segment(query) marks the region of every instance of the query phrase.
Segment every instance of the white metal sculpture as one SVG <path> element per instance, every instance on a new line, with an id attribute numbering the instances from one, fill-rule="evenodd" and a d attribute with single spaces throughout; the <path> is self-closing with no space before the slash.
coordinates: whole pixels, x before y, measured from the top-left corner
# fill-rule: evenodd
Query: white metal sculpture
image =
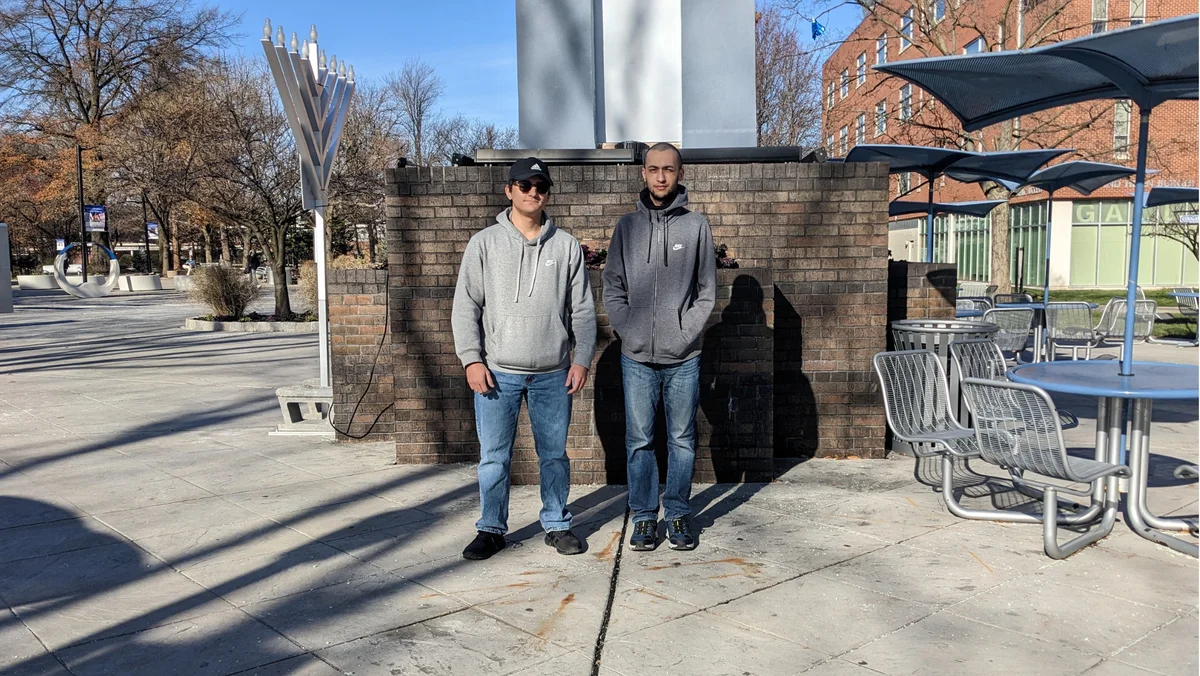
<path id="1" fill-rule="evenodd" d="M 77 284 L 69 280 L 66 271 L 68 252 L 73 248 L 79 246 L 79 242 L 73 242 L 64 247 L 56 257 L 54 264 L 54 276 L 57 283 L 64 291 L 73 296 L 80 298 L 97 298 L 109 295 L 117 286 L 120 276 L 120 268 L 118 260 L 114 253 L 108 248 L 96 243 L 88 243 L 101 250 L 108 258 L 108 272 L 103 283 L 97 283 L 88 279 L 83 279 Z"/>
<path id="2" fill-rule="evenodd" d="M 301 43 L 294 31 L 287 45 L 282 25 L 277 28 L 272 43 L 272 28 L 269 18 L 264 25 L 262 44 L 295 140 L 300 160 L 303 207 L 314 212 L 314 256 L 317 272 L 317 292 L 320 368 L 320 387 L 330 386 L 328 325 L 327 321 L 325 227 L 327 190 L 345 118 L 355 87 L 353 67 L 332 57 L 327 62 L 325 52 L 318 48 L 316 26 L 311 27 L 308 40 Z"/>

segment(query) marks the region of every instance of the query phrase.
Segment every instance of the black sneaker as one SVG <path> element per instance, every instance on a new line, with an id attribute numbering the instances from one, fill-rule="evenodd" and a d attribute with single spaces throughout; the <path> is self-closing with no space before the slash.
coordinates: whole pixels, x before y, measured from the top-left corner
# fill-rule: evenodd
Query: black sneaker
<path id="1" fill-rule="evenodd" d="M 642 520 L 634 523 L 634 531 L 630 538 L 630 548 L 637 551 L 650 551 L 655 549 L 657 545 L 657 535 L 658 525 L 656 520 Z"/>
<path id="2" fill-rule="evenodd" d="M 671 519 L 667 524 L 667 531 L 669 548 L 677 550 L 692 550 L 696 548 L 697 544 L 697 540 L 691 529 L 689 520 L 685 517 Z"/>
<path id="3" fill-rule="evenodd" d="M 568 555 L 580 554 L 586 550 L 583 542 L 569 530 L 547 532 L 544 540 L 546 544 L 554 547 L 559 554 Z"/>
<path id="4" fill-rule="evenodd" d="M 503 535 L 487 532 L 479 531 L 475 538 L 463 551 L 462 555 L 464 559 L 473 560 L 483 560 L 489 558 L 506 547 L 506 541 Z"/>

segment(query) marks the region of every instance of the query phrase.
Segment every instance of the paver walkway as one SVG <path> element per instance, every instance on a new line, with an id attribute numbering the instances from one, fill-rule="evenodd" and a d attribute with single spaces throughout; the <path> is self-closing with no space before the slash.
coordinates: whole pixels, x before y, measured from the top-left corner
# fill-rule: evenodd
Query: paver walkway
<path id="1" fill-rule="evenodd" d="M 514 489 L 509 549 L 486 562 L 463 562 L 458 553 L 472 535 L 478 498 L 471 466 L 392 466 L 390 446 L 267 436 L 280 417 L 272 390 L 314 375 L 316 355 L 314 336 L 185 333 L 177 327 L 198 311 L 173 293 L 79 301 L 56 294 L 19 296 L 15 313 L 0 319 L 0 674 L 264 674 L 520 674 L 524 676 L 590 674 L 598 652 L 603 674 L 868 676 L 874 674 L 1196 675 L 1197 671 L 1197 562 L 1136 537 L 1121 523 L 1108 539 L 1060 563 L 1042 555 L 1040 527 L 962 521 L 948 515 L 927 481 L 932 472 L 910 459 L 802 463 L 771 485 L 697 485 L 694 502 L 702 545 L 696 552 L 631 552 L 620 546 L 625 497 L 619 487 L 574 487 L 572 508 L 591 549 L 580 557 L 559 557 L 540 542 L 536 487 Z M 1180 459 L 1197 461 L 1197 411 L 1181 405 L 1157 408 L 1150 506 L 1161 513 L 1196 514 L 1197 485 L 1171 477 Z M 1067 441 L 1082 446 L 1091 439 L 1094 411 L 1084 400 L 1067 402 L 1082 420 Z M 1197 351 L 1141 345 L 1138 357 L 1196 362 Z M 974 488 L 967 504 L 1015 504 L 1012 495 Z"/>

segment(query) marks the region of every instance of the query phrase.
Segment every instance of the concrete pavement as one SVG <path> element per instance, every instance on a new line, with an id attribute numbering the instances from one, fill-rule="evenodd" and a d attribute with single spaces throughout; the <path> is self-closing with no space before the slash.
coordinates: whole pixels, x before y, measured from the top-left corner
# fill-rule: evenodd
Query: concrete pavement
<path id="1" fill-rule="evenodd" d="M 315 336 L 192 333 L 179 330 L 184 318 L 201 313 L 178 295 L 169 292 L 82 301 L 61 294 L 17 295 L 17 313 L 0 317 L 0 639 L 0 674 L 522 674 L 592 674 L 633 674 L 867 676 L 874 674 L 1197 674 L 1197 562 L 1141 539 L 1119 522 L 1112 536 L 1062 562 L 1042 554 L 1040 527 L 963 521 L 948 515 L 930 482 L 933 469 L 903 456 L 883 461 L 809 461 L 769 485 L 697 485 L 693 502 L 702 545 L 696 552 L 632 552 L 621 546 L 625 496 L 620 487 L 575 486 L 572 510 L 590 551 L 577 557 L 559 557 L 541 542 L 536 487 L 514 487 L 508 549 L 487 562 L 464 562 L 458 554 L 472 536 L 478 501 L 472 466 L 394 466 L 390 444 L 347 444 L 267 435 L 280 418 L 273 389 L 315 375 Z M 1157 407 L 1149 506 L 1159 513 L 1196 514 L 1197 485 L 1171 477 L 1180 460 L 1197 461 L 1197 410 L 1190 404 Z M 968 506 L 1019 506 L 1023 501 L 997 483 L 961 476 Z M 1085 400 L 1063 400 L 1082 420 L 1067 442 L 1082 447 L 1092 439 L 1095 405 Z M 1196 362 L 1197 350 L 1140 345 L 1138 358 Z"/>

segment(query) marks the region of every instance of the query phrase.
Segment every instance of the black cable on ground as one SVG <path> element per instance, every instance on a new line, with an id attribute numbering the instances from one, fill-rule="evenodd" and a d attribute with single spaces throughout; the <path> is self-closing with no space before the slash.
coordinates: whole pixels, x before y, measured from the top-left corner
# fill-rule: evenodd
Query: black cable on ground
<path id="1" fill-rule="evenodd" d="M 600 628 L 595 646 L 591 676 L 599 676 L 602 655 L 618 582 L 626 534 L 630 516 L 630 511 L 627 504 L 625 514 L 610 581 L 610 586 Z"/>
<path id="2" fill-rule="evenodd" d="M 349 433 L 350 428 L 353 424 L 354 419 L 361 404 L 370 390 L 372 385 L 376 368 L 389 334 L 390 306 L 390 284 L 385 283 L 385 312 L 383 325 L 385 329 L 380 341 L 368 378 L 367 385 L 351 412 L 346 430 L 339 430 L 334 422 L 333 405 L 331 405 L 330 418 L 330 424 L 336 432 L 351 439 L 360 440 L 368 436 L 383 415 L 394 406 L 394 402 L 390 403 L 381 410 L 372 422 L 361 435 L 354 435 Z"/>

